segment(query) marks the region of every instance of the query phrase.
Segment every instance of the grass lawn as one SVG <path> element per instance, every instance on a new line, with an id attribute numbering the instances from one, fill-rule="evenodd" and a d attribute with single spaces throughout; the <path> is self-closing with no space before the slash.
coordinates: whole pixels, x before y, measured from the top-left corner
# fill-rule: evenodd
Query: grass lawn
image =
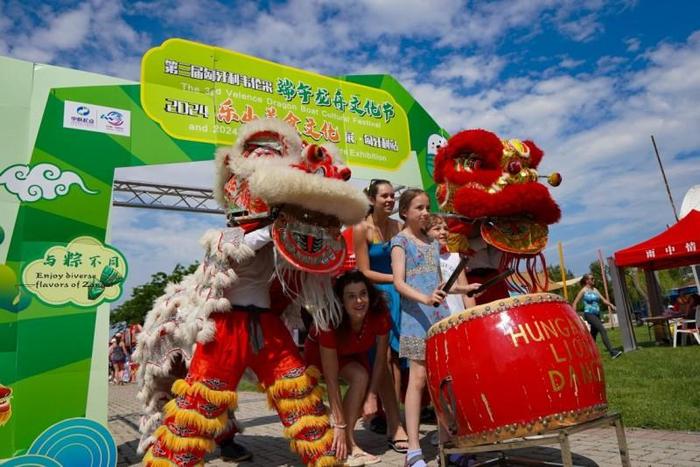
<path id="1" fill-rule="evenodd" d="M 625 426 L 663 429 L 700 431 L 700 346 L 695 344 L 674 348 L 670 346 L 656 346 L 650 337 L 645 326 L 635 328 L 639 350 L 627 353 L 615 360 L 609 359 L 599 337 L 597 342 L 603 356 L 607 388 L 607 395 L 610 408 L 622 413 Z M 608 331 L 613 346 L 622 347 L 620 334 L 617 328 Z M 692 337 L 688 335 L 688 341 L 693 341 Z"/>

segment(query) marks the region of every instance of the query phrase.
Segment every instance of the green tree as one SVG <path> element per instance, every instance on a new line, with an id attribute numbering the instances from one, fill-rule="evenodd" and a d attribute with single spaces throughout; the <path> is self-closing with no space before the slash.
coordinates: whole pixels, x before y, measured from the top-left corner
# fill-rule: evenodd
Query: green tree
<path id="1" fill-rule="evenodd" d="M 187 267 L 177 264 L 171 273 L 158 272 L 152 275 L 150 281 L 133 289 L 130 298 L 111 311 L 110 323 L 125 321 L 129 324 L 143 323 L 146 314 L 152 307 L 155 300 L 160 296 L 164 294 L 167 284 L 172 282 L 177 283 L 181 281 L 185 276 L 194 272 L 200 264 L 196 262 Z"/>
<path id="2" fill-rule="evenodd" d="M 548 266 L 547 268 L 549 280 L 554 282 L 558 282 L 562 280 L 561 268 L 559 264 L 554 266 Z M 567 280 L 568 280 L 574 277 L 573 272 L 567 268 L 566 273 Z"/>

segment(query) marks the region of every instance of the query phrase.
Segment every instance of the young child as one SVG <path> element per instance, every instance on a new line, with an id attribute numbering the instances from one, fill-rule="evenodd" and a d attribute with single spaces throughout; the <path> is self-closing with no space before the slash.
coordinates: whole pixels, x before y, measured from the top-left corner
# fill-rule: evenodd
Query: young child
<path id="1" fill-rule="evenodd" d="M 430 238 L 426 233 L 429 216 L 429 198 L 423 190 L 415 189 L 407 189 L 401 196 L 399 202 L 399 215 L 405 223 L 404 229 L 391 240 L 391 248 L 392 267 L 394 284 L 401 297 L 401 333 L 399 343 L 399 356 L 409 360 L 409 380 L 405 398 L 405 414 L 409 448 L 406 459 L 406 465 L 414 467 L 427 467 L 419 443 L 419 429 L 421 400 L 426 384 L 425 351 L 425 336 L 431 325 L 451 314 L 444 302 L 446 295 L 440 288 L 442 280 L 439 264 L 440 248 L 438 242 Z M 467 287 L 455 285 L 452 292 L 465 293 L 469 290 Z"/>
<path id="2" fill-rule="evenodd" d="M 443 280 L 448 280 L 457 267 L 460 261 L 460 257 L 458 253 L 450 253 L 447 249 L 448 230 L 446 221 L 440 216 L 432 213 L 429 218 L 427 235 L 438 241 L 440 248 L 440 267 Z M 464 294 L 460 294 L 454 293 L 454 288 L 447 297 L 446 302 L 451 314 L 456 314 L 476 305 L 475 299 Z M 456 284 L 461 287 L 466 287 L 468 283 L 465 272 L 463 270 L 458 277 Z"/>

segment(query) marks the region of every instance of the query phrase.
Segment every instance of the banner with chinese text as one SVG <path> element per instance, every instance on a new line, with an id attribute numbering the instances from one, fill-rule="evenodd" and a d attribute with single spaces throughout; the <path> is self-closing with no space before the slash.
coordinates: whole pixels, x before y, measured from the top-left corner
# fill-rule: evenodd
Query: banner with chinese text
<path id="1" fill-rule="evenodd" d="M 344 154 L 347 163 L 353 170 L 353 177 L 368 179 L 380 176 L 404 185 L 422 186 L 415 148 L 411 144 L 408 114 L 391 93 L 381 88 L 315 74 L 231 51 L 180 39 L 171 39 L 145 54 L 142 64 L 141 100 L 145 112 L 174 138 L 225 145 L 234 143 L 239 125 L 258 118 L 278 118 L 287 121 L 308 141 L 335 143 Z"/>

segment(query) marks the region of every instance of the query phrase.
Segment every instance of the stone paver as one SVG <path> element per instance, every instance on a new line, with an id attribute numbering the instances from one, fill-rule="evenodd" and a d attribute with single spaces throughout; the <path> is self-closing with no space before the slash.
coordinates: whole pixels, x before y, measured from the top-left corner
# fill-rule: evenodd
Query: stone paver
<path id="1" fill-rule="evenodd" d="M 254 461 L 240 464 L 244 467 L 271 466 L 301 466 L 298 458 L 289 450 L 288 443 L 281 435 L 281 426 L 275 413 L 268 409 L 264 396 L 258 393 L 240 392 L 238 416 L 246 432 L 237 439 L 254 453 Z M 626 433 L 632 465 L 636 467 L 657 466 L 700 466 L 700 433 L 678 432 L 627 428 Z M 118 445 L 118 467 L 138 465 L 140 458 L 136 453 L 140 407 L 136 397 L 136 385 L 110 386 L 109 413 L 109 427 Z M 607 467 L 621 466 L 614 428 L 598 428 L 572 435 L 570 439 L 575 465 Z M 356 434 L 359 445 L 369 452 L 382 456 L 382 462 L 376 466 L 404 466 L 404 457 L 388 448 L 386 438 L 363 429 L 359 425 Z M 547 446 L 508 451 L 508 455 L 551 462 L 562 462 L 558 445 Z M 434 459 L 437 453 L 435 448 L 430 445 L 428 435 L 436 426 L 424 425 L 421 431 L 423 438 L 423 448 L 426 458 Z M 234 466 L 235 464 L 220 461 L 216 452 L 208 458 L 210 466 Z M 482 455 L 477 460 L 485 460 L 495 456 Z M 434 460 L 430 462 L 431 467 L 438 465 Z M 520 465 L 515 462 L 508 465 Z"/>

